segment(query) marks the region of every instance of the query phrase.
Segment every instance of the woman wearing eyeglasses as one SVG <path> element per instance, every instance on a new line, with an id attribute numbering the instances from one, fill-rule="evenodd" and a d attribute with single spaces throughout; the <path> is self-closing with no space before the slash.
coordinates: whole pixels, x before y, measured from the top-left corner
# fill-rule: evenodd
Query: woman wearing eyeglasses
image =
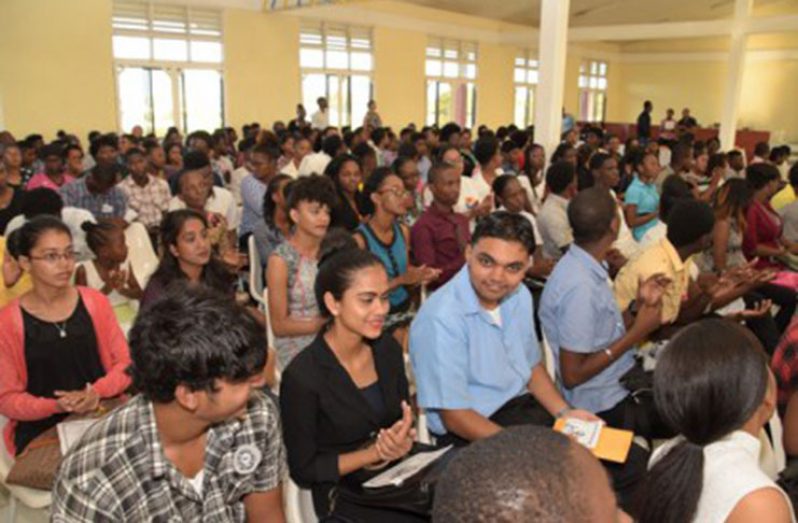
<path id="1" fill-rule="evenodd" d="M 32 280 L 32 289 L 0 310 L 0 413 L 9 420 L 4 429 L 6 447 L 11 455 L 19 454 L 36 437 L 55 425 L 71 413 L 89 413 L 98 407 L 100 399 L 118 396 L 129 386 L 130 380 L 125 371 L 130 362 L 128 347 L 108 299 L 97 290 L 73 286 L 71 282 L 75 266 L 75 255 L 70 231 L 64 223 L 54 217 L 40 216 L 29 221 L 11 236 L 9 250 Z"/>
<path id="2" fill-rule="evenodd" d="M 440 277 L 441 270 L 425 266 L 418 267 L 410 264 L 410 237 L 409 228 L 401 222 L 401 218 L 406 215 L 409 195 L 401 178 L 386 167 L 376 169 L 370 178 L 366 181 L 363 191 L 363 211 L 369 218 L 355 230 L 354 237 L 360 248 L 372 251 L 383 263 L 389 276 L 390 302 L 391 307 L 385 326 L 388 331 L 409 322 L 412 317 L 410 312 L 411 300 L 408 288 L 428 283 Z"/>

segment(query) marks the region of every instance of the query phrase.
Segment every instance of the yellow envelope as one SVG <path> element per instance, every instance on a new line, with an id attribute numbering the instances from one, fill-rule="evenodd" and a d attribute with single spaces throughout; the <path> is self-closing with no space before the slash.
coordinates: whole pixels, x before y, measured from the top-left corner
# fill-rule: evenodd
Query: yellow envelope
<path id="1" fill-rule="evenodd" d="M 630 431 L 603 426 L 601 431 L 597 445 L 594 449 L 590 449 L 595 456 L 600 459 L 620 463 L 625 463 L 634 437 L 634 433 Z M 562 432 L 565 424 L 565 418 L 558 418 L 553 427 L 555 431 Z"/>

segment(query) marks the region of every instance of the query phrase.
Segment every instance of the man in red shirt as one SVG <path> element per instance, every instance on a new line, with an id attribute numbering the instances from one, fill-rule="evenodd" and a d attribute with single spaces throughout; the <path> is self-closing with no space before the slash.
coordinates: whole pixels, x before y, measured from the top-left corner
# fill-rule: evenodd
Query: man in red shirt
<path id="1" fill-rule="evenodd" d="M 427 285 L 429 290 L 433 290 L 445 284 L 465 263 L 464 250 L 470 239 L 469 221 L 467 217 L 454 211 L 454 207 L 458 200 L 460 192 L 461 176 L 455 166 L 445 163 L 438 163 L 430 169 L 428 177 L 429 188 L 433 196 L 433 202 L 422 214 L 411 230 L 411 243 L 413 256 L 416 264 L 442 270 L 441 277 Z"/>

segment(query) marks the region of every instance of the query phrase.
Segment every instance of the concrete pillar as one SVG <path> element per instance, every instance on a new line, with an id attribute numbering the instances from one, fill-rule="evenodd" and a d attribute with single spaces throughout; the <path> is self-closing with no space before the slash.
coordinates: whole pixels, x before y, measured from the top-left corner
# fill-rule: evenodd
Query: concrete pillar
<path id="1" fill-rule="evenodd" d="M 732 149 L 735 145 L 735 140 L 741 93 L 746 54 L 746 48 L 748 36 L 743 27 L 746 21 L 751 16 L 753 0 L 735 0 L 735 6 L 732 30 L 730 51 L 719 134 L 721 145 L 724 150 Z"/>
<path id="2" fill-rule="evenodd" d="M 535 141 L 545 147 L 546 155 L 549 156 L 560 142 L 562 122 L 563 95 L 565 86 L 568 21 L 570 0 L 541 0 L 541 16 L 538 53 L 539 65 L 539 82 L 536 89 L 535 114 L 534 120 L 535 130 Z"/>

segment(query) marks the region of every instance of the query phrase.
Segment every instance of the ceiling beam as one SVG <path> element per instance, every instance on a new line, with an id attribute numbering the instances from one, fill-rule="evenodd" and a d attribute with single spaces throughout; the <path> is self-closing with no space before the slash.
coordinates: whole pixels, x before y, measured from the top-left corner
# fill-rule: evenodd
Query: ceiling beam
<path id="1" fill-rule="evenodd" d="M 679 22 L 648 24 L 628 24 L 587 27 L 575 27 L 569 29 L 569 41 L 576 42 L 599 41 L 623 41 L 669 39 L 722 36 L 730 36 L 734 28 L 731 18 L 720 20 Z M 751 17 L 744 21 L 741 27 L 742 32 L 749 34 L 798 31 L 798 15 L 782 15 L 765 17 Z"/>

